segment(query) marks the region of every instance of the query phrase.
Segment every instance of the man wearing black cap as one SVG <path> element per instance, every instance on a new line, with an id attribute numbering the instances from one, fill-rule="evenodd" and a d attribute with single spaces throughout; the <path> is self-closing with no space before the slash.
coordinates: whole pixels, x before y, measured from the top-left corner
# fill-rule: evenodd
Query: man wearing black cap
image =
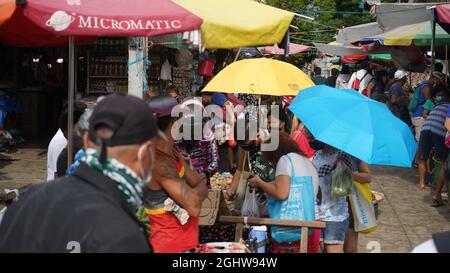
<path id="1" fill-rule="evenodd" d="M 140 99 L 126 95 L 113 94 L 103 99 L 94 109 L 90 119 L 89 132 L 84 135 L 84 142 L 89 147 L 74 173 L 49 183 L 42 184 L 29 191 L 22 199 L 10 206 L 0 226 L 0 252 L 151 252 L 143 227 L 133 214 L 142 202 L 142 193 L 144 185 L 150 181 L 154 150 L 154 138 L 159 132 L 151 108 Z"/>

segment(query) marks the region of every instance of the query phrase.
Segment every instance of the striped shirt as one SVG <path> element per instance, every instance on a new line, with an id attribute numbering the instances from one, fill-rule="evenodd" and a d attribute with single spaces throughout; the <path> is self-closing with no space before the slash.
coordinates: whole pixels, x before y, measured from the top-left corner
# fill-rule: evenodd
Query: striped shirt
<path id="1" fill-rule="evenodd" d="M 444 125 L 447 114 L 448 108 L 450 104 L 448 103 L 440 103 L 442 104 L 437 104 L 433 110 L 431 111 L 422 128 L 422 132 L 425 131 L 430 131 L 435 134 L 440 136 L 445 137 L 447 131 Z"/>

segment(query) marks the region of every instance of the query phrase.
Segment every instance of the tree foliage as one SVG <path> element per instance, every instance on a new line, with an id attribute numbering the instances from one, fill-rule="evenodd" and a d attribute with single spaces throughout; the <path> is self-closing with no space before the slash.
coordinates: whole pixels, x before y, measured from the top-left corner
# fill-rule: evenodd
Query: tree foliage
<path id="1" fill-rule="evenodd" d="M 299 28 L 295 30 L 291 27 L 291 41 L 300 44 L 310 45 L 314 42 L 328 43 L 334 41 L 339 28 L 342 28 L 375 21 L 375 19 L 370 12 L 370 7 L 366 2 L 362 9 L 360 0 L 264 0 L 266 4 L 303 15 L 313 17 L 313 22 L 295 15 L 292 25 Z M 315 53 L 311 55 L 304 55 L 297 57 L 291 56 L 287 60 L 295 64 L 299 64 L 302 59 L 310 59 L 315 57 Z M 384 3 L 389 2 L 398 2 L 395 0 L 384 1 Z"/>

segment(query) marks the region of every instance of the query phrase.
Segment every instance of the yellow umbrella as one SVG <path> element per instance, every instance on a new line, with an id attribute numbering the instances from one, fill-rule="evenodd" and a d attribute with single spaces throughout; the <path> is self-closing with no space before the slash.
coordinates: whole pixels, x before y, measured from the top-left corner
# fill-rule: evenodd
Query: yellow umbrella
<path id="1" fill-rule="evenodd" d="M 251 46 L 272 45 L 280 42 L 287 31 L 295 13 L 289 12 L 253 1 L 249 0 L 172 0 L 176 3 L 204 20 L 200 28 L 202 44 L 205 48 L 233 48 Z"/>
<path id="2" fill-rule="evenodd" d="M 241 93 L 278 96 L 288 96 L 297 95 L 300 90 L 314 85 L 313 81 L 301 70 L 294 66 L 286 62 L 265 58 L 258 58 L 256 59 L 248 59 L 235 62 L 225 68 L 208 83 L 202 91 L 213 92 L 236 93 Z"/>

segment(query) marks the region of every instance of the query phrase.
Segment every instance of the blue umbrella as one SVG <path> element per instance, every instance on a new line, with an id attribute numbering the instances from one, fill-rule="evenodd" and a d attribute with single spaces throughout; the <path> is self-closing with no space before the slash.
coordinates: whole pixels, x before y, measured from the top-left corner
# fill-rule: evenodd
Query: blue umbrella
<path id="1" fill-rule="evenodd" d="M 289 108 L 307 127 L 316 139 L 347 153 L 370 164 L 410 167 L 417 148 L 417 144 L 408 126 L 392 114 L 386 105 L 369 98 L 352 89 L 345 90 L 332 88 L 324 85 L 319 85 L 301 90 L 292 103 Z"/>

